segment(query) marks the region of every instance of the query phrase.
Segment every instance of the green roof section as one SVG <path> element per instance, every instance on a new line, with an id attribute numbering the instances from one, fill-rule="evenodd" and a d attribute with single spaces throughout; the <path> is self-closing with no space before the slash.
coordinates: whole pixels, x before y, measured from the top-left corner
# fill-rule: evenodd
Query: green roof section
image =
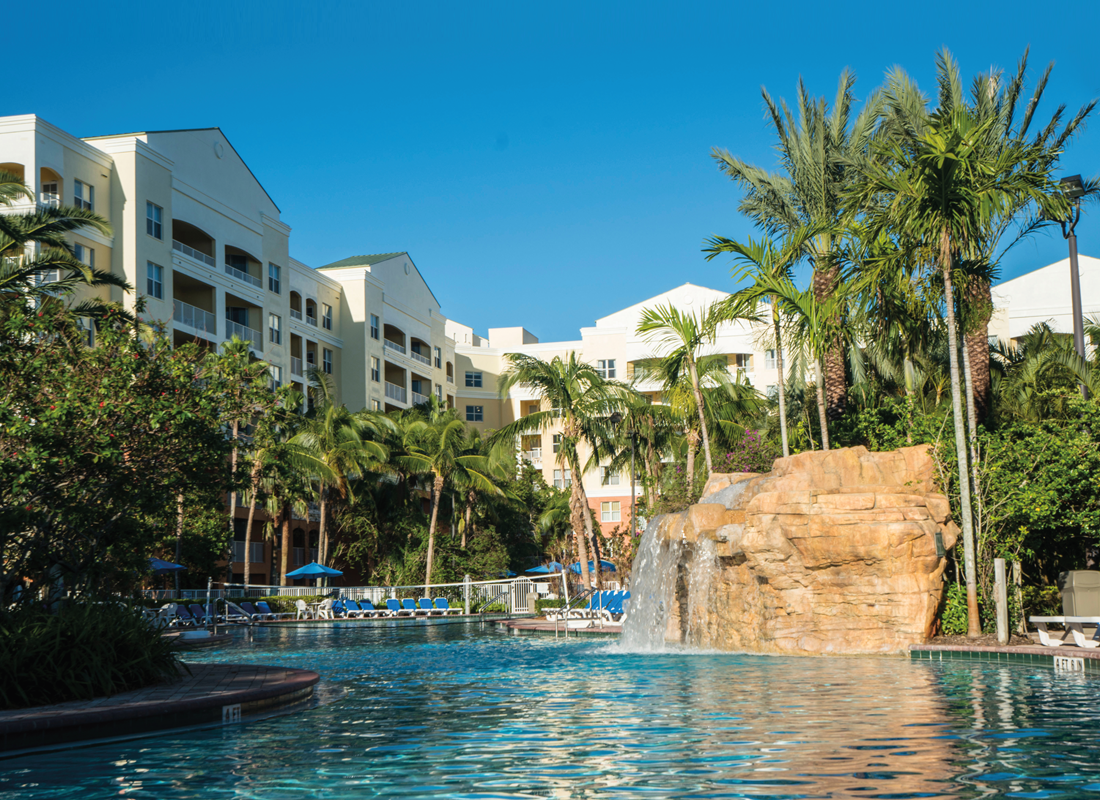
<path id="1" fill-rule="evenodd" d="M 388 253 L 361 255 L 349 257 L 323 266 L 319 268 L 323 270 L 359 267 L 369 266 L 383 262 L 399 256 L 407 255 L 406 251 Z"/>

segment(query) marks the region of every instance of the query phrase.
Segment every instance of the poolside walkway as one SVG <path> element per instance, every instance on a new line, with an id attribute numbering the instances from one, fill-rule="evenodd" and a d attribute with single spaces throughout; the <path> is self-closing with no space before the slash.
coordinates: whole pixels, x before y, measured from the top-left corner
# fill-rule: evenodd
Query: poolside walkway
<path id="1" fill-rule="evenodd" d="M 543 618 L 524 618 L 500 621 L 498 625 L 518 633 L 532 633 L 566 635 L 566 627 L 564 623 L 556 624 Z M 605 623 L 602 627 L 594 621 L 590 627 L 568 629 L 568 636 L 579 634 L 584 636 L 603 635 L 620 635 L 623 626 Z"/>
<path id="2" fill-rule="evenodd" d="M 232 724 L 251 714 L 302 701 L 310 696 L 320 677 L 316 672 L 272 666 L 229 664 L 190 664 L 190 675 L 183 671 L 178 680 L 102 698 L 0 712 L 0 754 L 98 739 L 124 737 L 203 724 Z"/>

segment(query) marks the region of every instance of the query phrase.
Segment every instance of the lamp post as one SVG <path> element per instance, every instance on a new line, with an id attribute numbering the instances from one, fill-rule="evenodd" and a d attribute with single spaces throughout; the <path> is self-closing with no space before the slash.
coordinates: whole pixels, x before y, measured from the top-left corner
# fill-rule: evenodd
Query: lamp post
<path id="1" fill-rule="evenodd" d="M 1071 305 L 1073 321 L 1073 330 L 1074 346 L 1078 356 L 1085 359 L 1082 304 L 1079 274 L 1077 240 L 1074 230 L 1081 217 L 1080 198 L 1086 193 L 1080 174 L 1060 179 L 1060 186 L 1067 197 L 1073 201 L 1073 208 L 1068 219 L 1060 221 L 1064 238 L 1068 240 L 1071 284 Z M 1088 399 L 1087 387 L 1081 383 L 1079 387 L 1083 398 Z"/>

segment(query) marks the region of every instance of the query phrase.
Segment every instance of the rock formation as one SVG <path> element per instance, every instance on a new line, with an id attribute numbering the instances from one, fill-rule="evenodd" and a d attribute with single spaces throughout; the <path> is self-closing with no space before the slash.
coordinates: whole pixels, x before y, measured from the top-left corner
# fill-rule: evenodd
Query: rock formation
<path id="1" fill-rule="evenodd" d="M 944 557 L 937 555 L 937 537 L 946 551 L 954 546 L 958 529 L 949 519 L 949 501 L 935 486 L 935 468 L 926 446 L 873 454 L 862 447 L 804 453 L 776 461 L 770 474 L 712 474 L 700 501 L 685 511 L 653 520 L 661 546 L 679 550 L 677 579 L 668 602 L 666 639 L 681 640 L 703 648 L 781 654 L 840 654 L 904 652 L 911 643 L 924 642 L 930 636 L 943 591 Z"/>

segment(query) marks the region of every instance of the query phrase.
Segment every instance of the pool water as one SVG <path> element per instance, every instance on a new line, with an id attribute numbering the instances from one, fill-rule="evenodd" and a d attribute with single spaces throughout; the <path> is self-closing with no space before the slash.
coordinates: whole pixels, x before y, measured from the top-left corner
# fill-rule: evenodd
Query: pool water
<path id="1" fill-rule="evenodd" d="M 260 629 L 218 650 L 191 655 L 191 660 L 274 664 L 315 669 L 327 685 L 346 688 L 346 697 L 330 705 L 238 725 L 0 760 L 0 798 L 109 798 L 401 798 L 434 797 L 483 798 L 832 798 L 987 797 L 1100 798 L 1100 688 L 1094 678 L 1057 675 L 1048 669 L 980 664 L 912 662 L 902 658 L 781 658 L 693 652 L 625 653 L 616 642 L 517 636 L 471 623 L 411 626 Z"/>

